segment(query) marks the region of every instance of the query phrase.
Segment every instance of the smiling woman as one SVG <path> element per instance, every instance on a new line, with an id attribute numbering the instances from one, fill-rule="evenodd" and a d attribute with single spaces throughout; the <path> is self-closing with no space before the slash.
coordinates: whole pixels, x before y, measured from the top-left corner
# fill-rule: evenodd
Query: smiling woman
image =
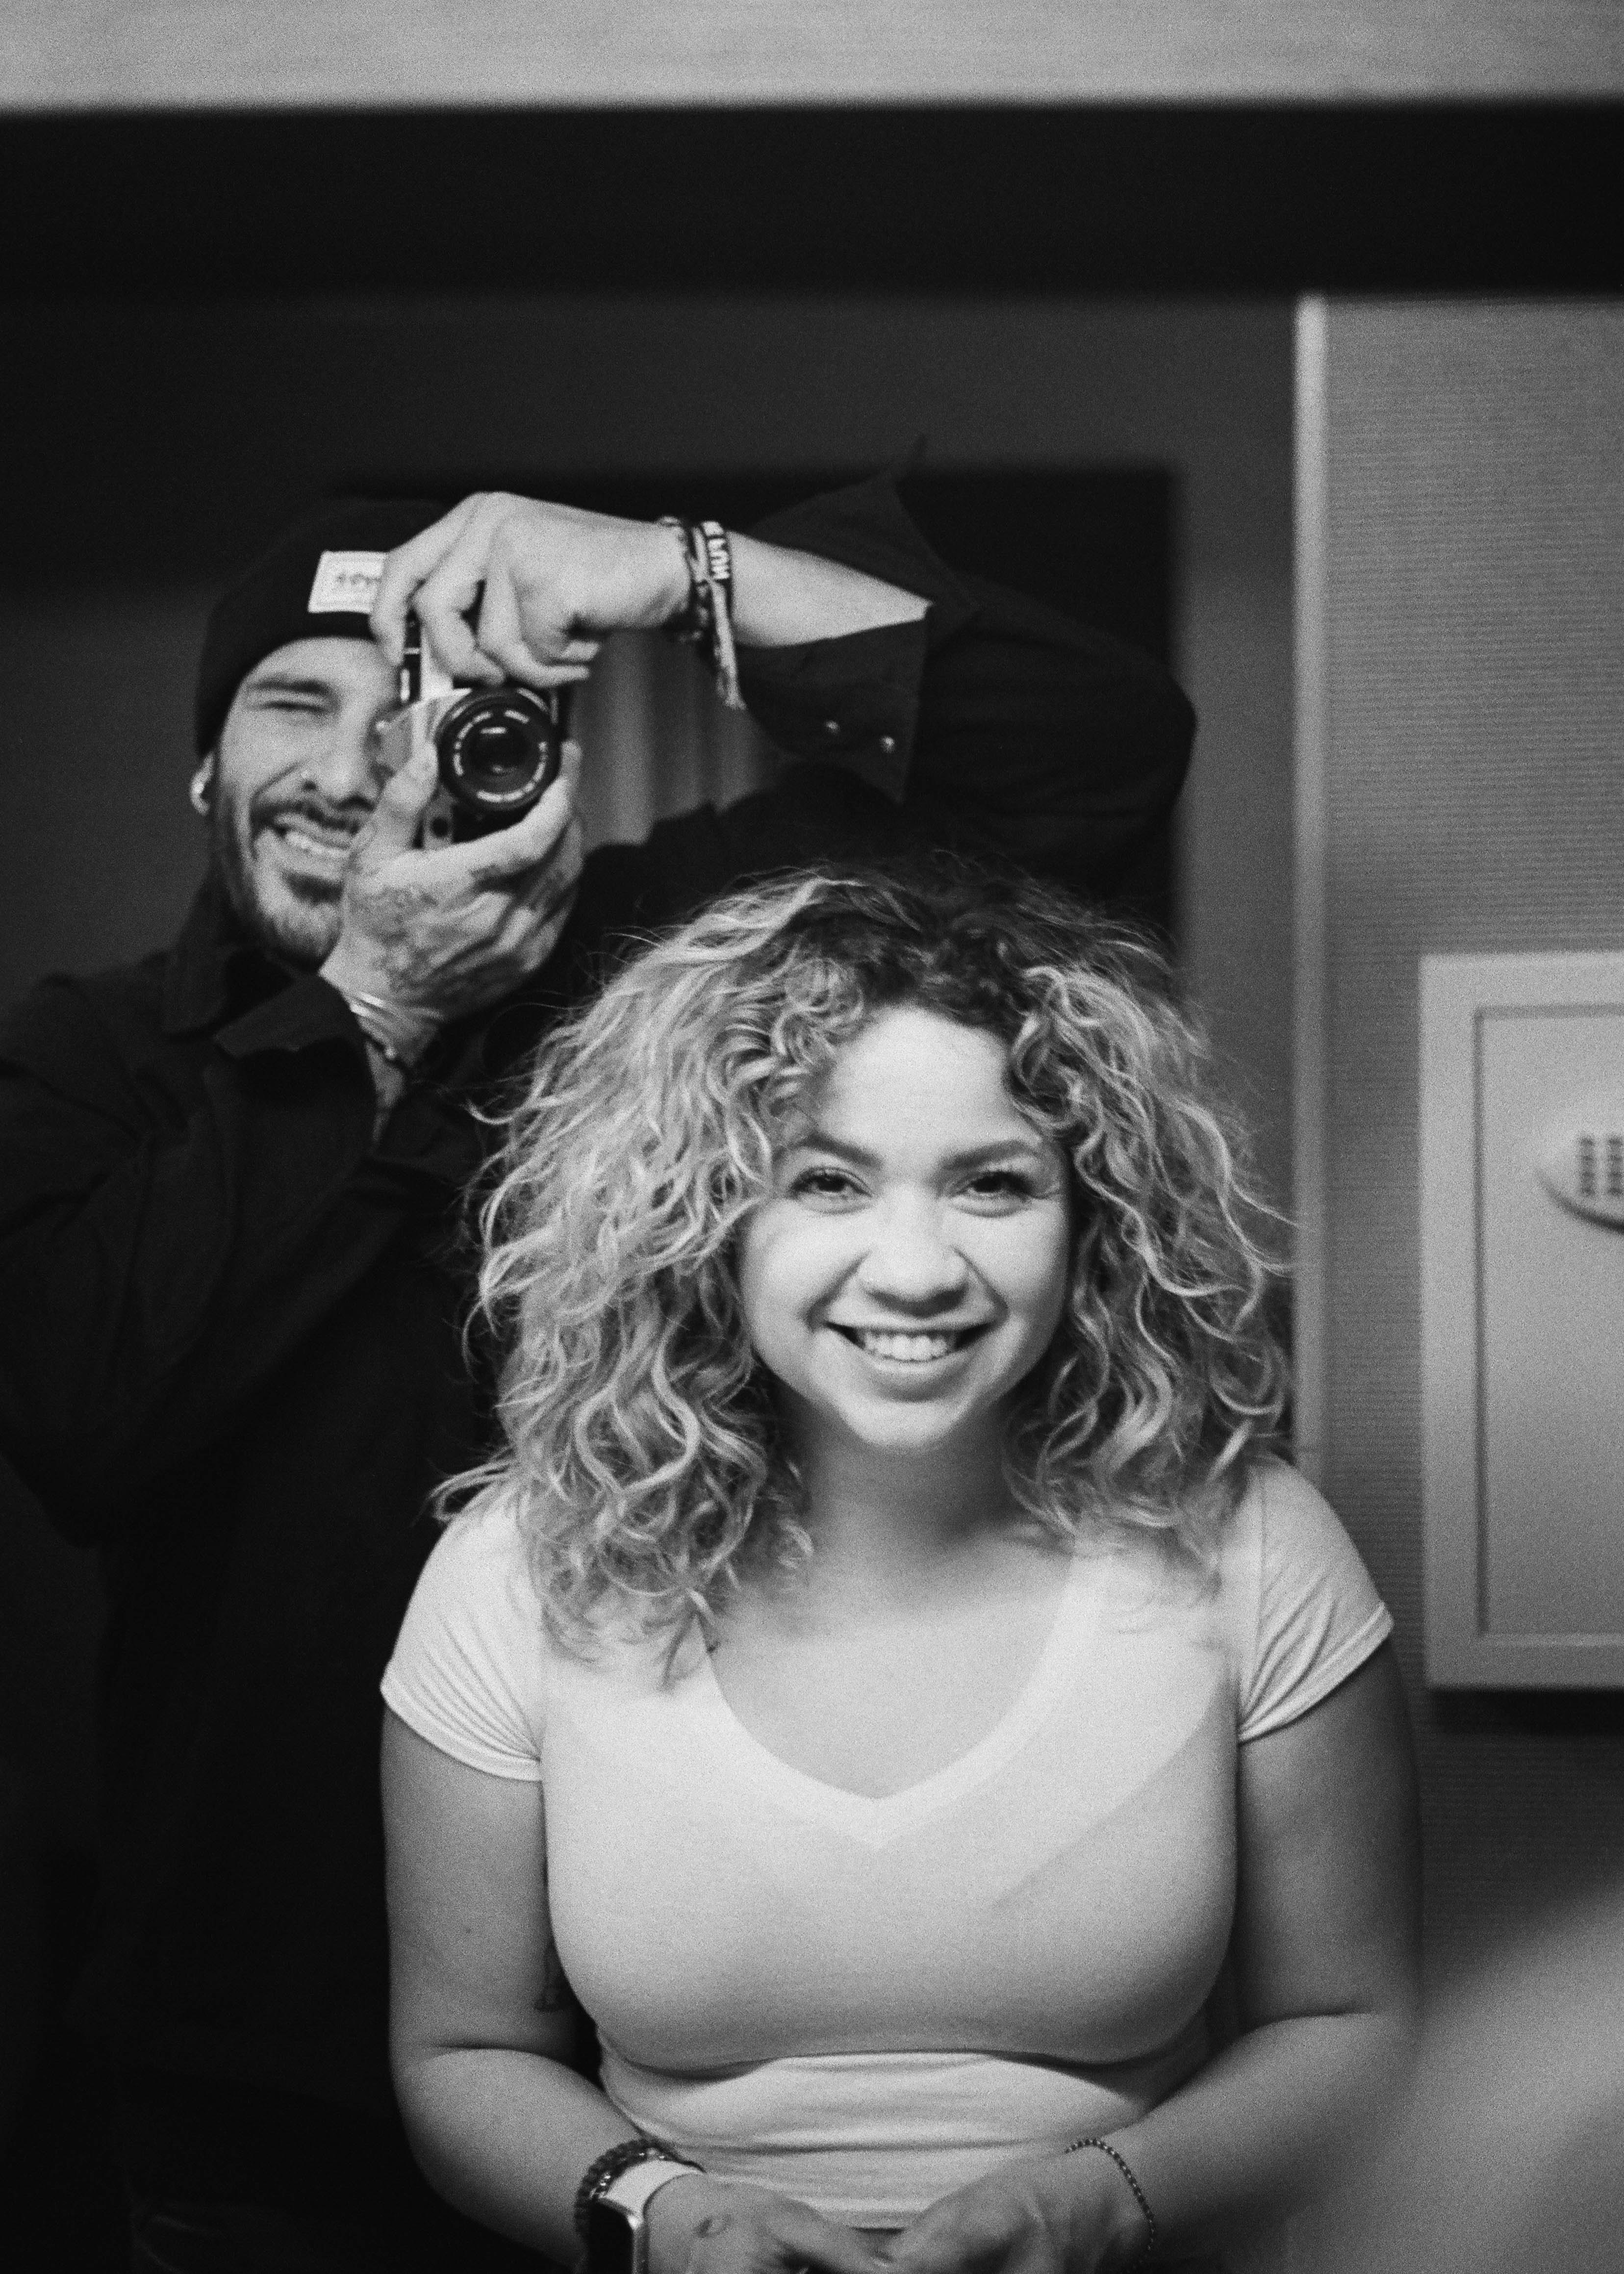
<path id="1" fill-rule="evenodd" d="M 775 1164 L 773 1193 L 748 1221 L 738 1266 L 744 1323 L 753 1348 L 773 1378 L 784 1426 L 804 1452 L 906 1453 L 918 1480 L 924 1459 L 963 1462 L 980 1450 L 983 1502 L 1004 1498 L 997 1477 L 1004 1399 L 1035 1366 L 1060 1323 L 1069 1261 L 1070 1194 L 1060 1147 L 1018 1111 L 1004 1085 L 1004 1051 L 992 1036 L 910 1005 L 885 1011 L 847 1048 L 818 1089 L 816 1116 L 786 1133 Z"/>
<path id="2" fill-rule="evenodd" d="M 1406 2059 L 1413 1980 L 1413 1848 L 1408 1751 L 1380 1603 L 1331 1512 L 1266 1450 L 1284 1389 L 1237 1156 L 1157 959 L 1142 942 L 1041 888 L 942 868 L 794 878 L 733 896 L 631 963 L 540 1059 L 485 1214 L 484 1309 L 502 1343 L 502 1454 L 449 1493 L 465 1504 L 429 1563 L 385 1680 L 397 2089 L 425 2170 L 462 2207 L 561 2259 L 587 2232 L 590 2274 L 648 2258 L 655 2274 L 795 2267 L 860 2274 L 883 2262 L 925 2274 L 1126 2267 L 1159 2240 L 1197 2252 L 1279 2211 L 1391 2089 Z M 599 2035 L 601 2090 L 569 2068 L 570 2018 L 548 1994 L 560 1966 Z M 1244 2025 L 1221 2050 L 1207 2011 L 1227 1954 Z"/>

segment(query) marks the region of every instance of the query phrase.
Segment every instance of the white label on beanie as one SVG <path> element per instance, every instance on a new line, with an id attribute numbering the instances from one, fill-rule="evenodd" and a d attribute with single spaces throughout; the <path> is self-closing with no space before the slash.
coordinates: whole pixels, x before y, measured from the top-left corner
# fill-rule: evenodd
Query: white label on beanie
<path id="1" fill-rule="evenodd" d="M 377 551 L 326 551 L 321 554 L 307 605 L 308 614 L 370 614 L 387 555 Z"/>

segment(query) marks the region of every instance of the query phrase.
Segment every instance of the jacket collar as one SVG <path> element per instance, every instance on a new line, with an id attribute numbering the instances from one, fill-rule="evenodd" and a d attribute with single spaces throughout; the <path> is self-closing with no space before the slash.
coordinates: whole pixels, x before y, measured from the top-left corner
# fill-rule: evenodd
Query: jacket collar
<path id="1" fill-rule="evenodd" d="M 164 1033 L 174 1035 L 203 1031 L 278 991 L 293 975 L 252 938 L 231 907 L 219 877 L 212 866 L 199 891 L 169 958 L 165 979 L 162 1017 Z"/>

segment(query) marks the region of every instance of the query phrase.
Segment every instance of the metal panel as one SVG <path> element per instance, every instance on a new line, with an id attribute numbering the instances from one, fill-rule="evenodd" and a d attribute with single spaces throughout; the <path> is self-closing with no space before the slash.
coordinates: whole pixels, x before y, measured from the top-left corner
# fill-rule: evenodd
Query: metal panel
<path id="1" fill-rule="evenodd" d="M 1440 1686 L 1624 1687 L 1624 953 L 1423 957 L 1421 968 L 1421 1212 L 1427 1675 Z"/>

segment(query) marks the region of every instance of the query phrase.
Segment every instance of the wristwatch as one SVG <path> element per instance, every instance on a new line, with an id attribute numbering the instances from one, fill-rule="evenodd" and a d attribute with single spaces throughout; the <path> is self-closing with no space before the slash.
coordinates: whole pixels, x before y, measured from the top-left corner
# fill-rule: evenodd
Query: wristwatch
<path id="1" fill-rule="evenodd" d="M 585 2274 L 646 2274 L 648 2255 L 647 2205 L 662 2186 L 698 2168 L 695 2165 L 657 2155 L 643 2157 L 619 2174 L 590 2201 L 585 2209 Z"/>

